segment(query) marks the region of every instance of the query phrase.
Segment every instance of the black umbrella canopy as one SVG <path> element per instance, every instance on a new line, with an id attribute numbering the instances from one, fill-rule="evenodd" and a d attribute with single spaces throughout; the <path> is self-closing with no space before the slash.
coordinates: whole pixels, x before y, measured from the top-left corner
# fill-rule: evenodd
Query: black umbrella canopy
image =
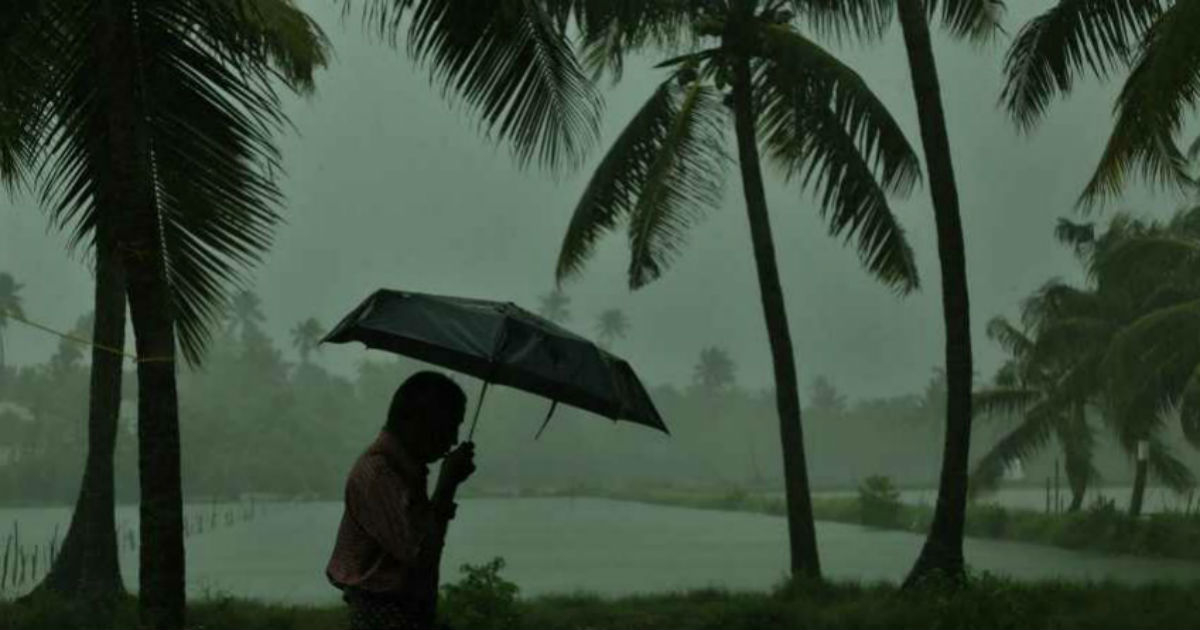
<path id="1" fill-rule="evenodd" d="M 371 348 L 393 352 L 480 378 L 487 383 L 507 385 L 616 420 L 624 420 L 669 432 L 631 366 L 625 361 L 597 347 L 594 343 L 511 303 L 392 290 L 378 290 L 343 319 L 322 341 L 330 343 L 360 342 Z"/>

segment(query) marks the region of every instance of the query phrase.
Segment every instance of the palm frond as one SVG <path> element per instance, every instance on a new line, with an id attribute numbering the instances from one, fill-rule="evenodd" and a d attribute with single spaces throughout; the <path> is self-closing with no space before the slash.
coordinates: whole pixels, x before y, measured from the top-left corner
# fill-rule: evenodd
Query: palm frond
<path id="1" fill-rule="evenodd" d="M 631 251 L 629 274 L 631 288 L 637 289 L 657 278 L 678 253 L 690 228 L 707 209 L 718 207 L 721 202 L 724 167 L 728 161 L 724 148 L 723 134 L 727 118 L 718 91 L 699 82 L 683 87 L 673 120 L 646 171 L 645 179 L 631 213 L 629 235 Z"/>
<path id="2" fill-rule="evenodd" d="M 1038 289 L 1034 294 L 1021 302 L 1021 321 L 1026 328 L 1036 332 L 1053 321 L 1069 317 L 1098 316 L 1106 311 L 1104 299 L 1095 292 L 1075 287 L 1058 280 L 1051 280 Z"/>
<path id="3" fill-rule="evenodd" d="M 1095 223 L 1077 223 L 1065 218 L 1059 218 L 1056 224 L 1054 234 L 1057 242 L 1072 248 L 1078 257 L 1085 255 L 1095 243 Z"/>
<path id="4" fill-rule="evenodd" d="M 1044 397 L 1044 393 L 1039 390 L 1025 387 L 995 387 L 977 391 L 972 394 L 972 410 L 976 417 L 1002 417 L 1020 414 L 1032 406 Z"/>
<path id="5" fill-rule="evenodd" d="M 1200 300 L 1193 300 L 1153 311 L 1137 319 L 1114 335 L 1102 365 L 1103 371 L 1111 376 L 1111 393 L 1126 401 L 1133 401 L 1156 392 L 1162 392 L 1165 385 L 1169 393 L 1171 383 L 1183 384 L 1192 372 L 1200 355 Z"/>
<path id="6" fill-rule="evenodd" d="M 1190 164 L 1175 139 L 1183 127 L 1185 113 L 1195 107 L 1200 96 L 1200 38 L 1195 37 L 1195 25 L 1200 22 L 1200 2 L 1177 2 L 1161 15 L 1148 32 L 1132 71 L 1117 100 L 1116 110 L 1117 120 L 1097 169 L 1080 198 L 1080 205 L 1087 207 L 1120 193 L 1129 170 L 1138 169 L 1147 181 L 1169 188 L 1192 189 L 1197 184 L 1189 171 Z"/>
<path id="7" fill-rule="evenodd" d="M 1179 423 L 1186 439 L 1194 446 L 1200 448 L 1200 363 L 1198 363 L 1186 381 L 1179 398 Z"/>
<path id="8" fill-rule="evenodd" d="M 46 92 L 49 57 L 56 55 L 61 49 L 53 19 L 57 9 L 54 4 L 41 0 L 11 0 L 0 6 L 0 184 L 13 193 L 30 185 L 41 155 L 40 130 L 45 124 L 45 105 L 50 95 Z"/>
<path id="9" fill-rule="evenodd" d="M 1020 424 L 991 448 L 975 465 L 969 477 L 969 495 L 975 496 L 994 487 L 1002 477 L 1006 467 L 1015 461 L 1028 458 L 1044 447 L 1053 436 L 1056 423 L 1061 420 L 1060 414 L 1061 410 L 1045 402 L 1028 410 Z"/>
<path id="10" fill-rule="evenodd" d="M 1036 124 L 1056 95 L 1070 91 L 1079 73 L 1086 71 L 1103 78 L 1124 65 L 1136 51 L 1139 39 L 1162 12 L 1163 0 L 1059 0 L 1053 7 L 1032 20 L 1021 29 L 1006 55 L 1004 67 L 1006 82 L 1000 99 L 1020 127 L 1028 131 Z"/>
<path id="11" fill-rule="evenodd" d="M 660 50 L 676 50 L 698 43 L 691 27 L 695 13 L 695 4 L 689 0 L 664 0 L 653 2 L 641 0 L 555 0 L 560 15 L 572 14 L 580 32 L 581 48 L 585 66 L 596 79 L 608 73 L 615 82 L 622 76 L 626 56 L 652 48 Z"/>
<path id="12" fill-rule="evenodd" d="M 831 35 L 838 39 L 849 37 L 856 39 L 876 39 L 883 35 L 894 20 L 895 8 L 895 0 L 789 0 L 789 4 L 799 17 L 817 33 L 821 35 Z"/>
<path id="13" fill-rule="evenodd" d="M 1089 351 L 1067 366 L 1065 370 L 1051 383 L 1051 397 L 1066 404 L 1085 404 L 1108 394 L 1102 390 L 1104 384 L 1103 377 L 1100 367 L 1102 360 L 1100 351 Z"/>
<path id="14" fill-rule="evenodd" d="M 781 165 L 789 178 L 796 178 L 819 194 L 822 216 L 827 217 L 833 235 L 857 241 L 860 258 L 872 273 L 904 293 L 920 285 L 915 263 L 903 229 L 891 211 L 887 194 L 908 194 L 920 177 L 919 158 L 886 107 L 878 100 L 858 74 L 817 45 L 787 27 L 773 26 L 764 29 L 763 69 L 756 75 L 756 89 L 763 101 L 759 118 L 762 140 L 771 158 Z"/>
<path id="15" fill-rule="evenodd" d="M 1003 32 L 1001 21 L 1006 8 L 1003 0 L 926 0 L 927 6 L 931 19 L 940 15 L 940 20 L 953 36 L 970 40 L 979 43 L 988 43 L 998 34 Z"/>
<path id="16" fill-rule="evenodd" d="M 652 166 L 668 137 L 679 113 L 677 81 L 672 77 L 660 85 L 622 131 L 597 168 L 575 209 L 561 248 L 556 270 L 556 278 L 560 282 L 580 272 L 600 236 L 616 227 L 621 220 L 628 217 L 637 206 L 651 173 Z"/>
<path id="17" fill-rule="evenodd" d="M 1172 234 L 1168 232 L 1156 233 L 1120 239 L 1099 250 L 1091 262 L 1090 270 L 1102 283 L 1117 286 L 1130 286 L 1134 283 L 1142 281 L 1160 282 L 1173 272 L 1185 270 L 1192 274 L 1200 271 L 1200 241 Z"/>
<path id="18" fill-rule="evenodd" d="M 985 330 L 988 338 L 998 343 L 1009 355 L 1019 358 L 1026 356 L 1033 347 L 1033 343 L 1025 333 L 1014 326 L 1005 317 L 995 317 L 988 322 Z"/>
<path id="19" fill-rule="evenodd" d="M 1170 489 L 1176 492 L 1186 492 L 1195 488 L 1196 484 L 1195 476 L 1187 465 L 1175 456 L 1168 444 L 1156 437 L 1150 440 L 1148 464 L 1149 471 L 1152 476 Z"/>
<path id="20" fill-rule="evenodd" d="M 995 386 L 1001 388 L 1010 388 L 1019 386 L 1022 380 L 1021 375 L 1021 368 L 1015 360 L 1009 359 L 998 368 L 992 380 Z"/>
<path id="21" fill-rule="evenodd" d="M 219 318 L 227 287 L 244 283 L 243 271 L 257 264 L 270 246 L 282 198 L 273 177 L 280 168 L 280 157 L 273 138 L 287 123 L 273 82 L 276 68 L 299 85 L 311 80 L 312 62 L 324 62 L 324 40 L 311 21 L 284 0 L 255 0 L 255 4 L 182 4 L 145 11 L 141 24 L 147 37 L 156 39 L 154 61 L 145 71 L 157 197 L 162 220 L 168 275 L 181 350 L 188 361 L 197 364 Z M 197 31 L 211 36 L 182 37 L 192 25 L 205 25 Z M 242 24 L 241 29 L 217 27 L 236 22 Z"/>
<path id="22" fill-rule="evenodd" d="M 480 116 L 483 131 L 498 141 L 509 143 L 519 164 L 526 165 L 534 161 L 550 169 L 578 167 L 599 132 L 600 100 L 568 41 L 561 6 L 549 7 L 542 0 L 497 0 L 483 3 L 472 0 L 363 0 L 362 16 L 366 26 L 396 47 L 404 32 L 408 54 L 429 69 L 431 79 L 441 84 L 444 95 L 460 100 Z M 342 0 L 347 11 L 354 0 Z"/>
<path id="23" fill-rule="evenodd" d="M 320 26 L 307 14 L 297 8 L 292 0 L 208 0 L 214 4 L 210 15 L 221 23 L 211 25 L 207 31 L 223 38 L 224 47 L 235 56 L 250 53 L 257 57 L 271 60 L 268 67 L 293 91 L 303 94 L 311 94 L 315 88 L 313 76 L 315 71 L 326 66 L 330 60 L 331 44 Z"/>

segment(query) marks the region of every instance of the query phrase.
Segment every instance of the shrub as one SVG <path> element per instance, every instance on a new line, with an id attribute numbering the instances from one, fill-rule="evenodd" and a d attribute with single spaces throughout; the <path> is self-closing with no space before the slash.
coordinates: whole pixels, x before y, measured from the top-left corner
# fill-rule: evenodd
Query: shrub
<path id="1" fill-rule="evenodd" d="M 978 507 L 968 514 L 969 524 L 975 526 L 970 528 L 972 533 L 976 532 L 990 538 L 1004 538 L 1008 530 L 1009 514 L 1002 506 L 995 504 L 985 504 Z"/>
<path id="2" fill-rule="evenodd" d="M 865 525 L 875 527 L 890 528 L 899 526 L 901 507 L 898 491 L 888 477 L 875 475 L 865 479 L 858 488 L 858 497 L 861 522 Z"/>
<path id="3" fill-rule="evenodd" d="M 517 585 L 502 578 L 499 573 L 505 564 L 503 558 L 497 557 L 483 565 L 475 566 L 468 564 L 461 565 L 460 571 L 466 575 L 456 583 L 443 585 L 439 609 L 451 627 L 463 630 L 516 627 L 520 617 L 517 599 L 518 589 Z"/>

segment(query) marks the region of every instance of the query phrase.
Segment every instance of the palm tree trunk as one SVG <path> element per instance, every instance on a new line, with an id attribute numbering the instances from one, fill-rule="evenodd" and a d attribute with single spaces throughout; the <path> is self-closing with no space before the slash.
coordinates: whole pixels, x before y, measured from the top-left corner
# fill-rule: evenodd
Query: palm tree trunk
<path id="1" fill-rule="evenodd" d="M 184 558 L 177 392 L 176 388 L 174 330 L 168 291 L 166 265 L 154 189 L 153 161 L 140 90 L 142 60 L 136 16 L 136 0 L 104 0 L 97 26 L 99 57 L 107 80 L 106 103 L 108 115 L 107 139 L 114 207 L 122 208 L 119 240 L 127 277 L 127 293 L 137 352 L 139 477 L 141 492 L 140 514 L 139 605 L 142 625 L 154 628 L 181 628 L 185 622 Z"/>
<path id="2" fill-rule="evenodd" d="M 820 568 L 805 457 L 797 376 L 763 184 L 757 144 L 750 64 L 745 56 L 736 61 L 733 93 L 740 167 L 764 312 L 773 359 L 787 504 L 792 577 L 820 578 Z"/>
<path id="3" fill-rule="evenodd" d="M 1065 471 L 1072 497 L 1068 512 L 1078 512 L 1082 507 L 1091 474 L 1092 462 L 1092 454 L 1090 438 L 1086 421 L 1086 412 L 1083 405 L 1076 405 L 1072 411 L 1071 426 L 1068 438 L 1064 443 Z"/>
<path id="4" fill-rule="evenodd" d="M 971 396 L 972 364 L 965 252 L 958 197 L 936 66 L 931 43 L 924 0 L 898 0 L 899 12 L 912 79 L 935 216 L 942 285 L 946 341 L 945 352 L 947 385 L 946 428 L 938 498 L 930 531 L 920 555 L 904 584 L 908 587 L 936 573 L 957 581 L 964 577 L 963 541 L 971 428 Z"/>
<path id="5" fill-rule="evenodd" d="M 100 348 L 123 348 L 125 343 L 126 301 L 124 272 L 111 229 L 102 229 L 97 239 L 95 302 L 88 427 L 88 449 L 85 470 L 69 528 L 58 555 L 45 579 L 34 592 L 35 596 L 44 591 L 85 601 L 98 611 L 106 611 L 125 591 L 120 572 L 114 510 L 115 499 L 113 461 L 118 429 L 122 379 L 122 356 Z"/>
<path id="6" fill-rule="evenodd" d="M 1148 460 L 1142 459 L 1138 459 L 1136 462 L 1135 474 L 1129 510 L 1130 516 L 1136 518 L 1140 516 L 1142 511 L 1148 474 Z"/>

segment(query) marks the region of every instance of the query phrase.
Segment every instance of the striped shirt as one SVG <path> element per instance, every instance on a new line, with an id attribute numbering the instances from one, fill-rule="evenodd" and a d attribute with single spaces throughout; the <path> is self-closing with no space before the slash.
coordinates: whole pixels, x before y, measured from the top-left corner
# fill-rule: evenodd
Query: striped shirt
<path id="1" fill-rule="evenodd" d="M 444 521 L 435 517 L 427 492 L 428 467 L 408 455 L 398 440 L 383 430 L 373 444 L 358 458 L 349 475 L 345 490 L 345 506 L 334 549 L 326 570 L 328 580 L 339 589 L 350 589 L 383 595 L 423 599 L 431 585 L 436 594 L 437 567 L 444 536 Z"/>

